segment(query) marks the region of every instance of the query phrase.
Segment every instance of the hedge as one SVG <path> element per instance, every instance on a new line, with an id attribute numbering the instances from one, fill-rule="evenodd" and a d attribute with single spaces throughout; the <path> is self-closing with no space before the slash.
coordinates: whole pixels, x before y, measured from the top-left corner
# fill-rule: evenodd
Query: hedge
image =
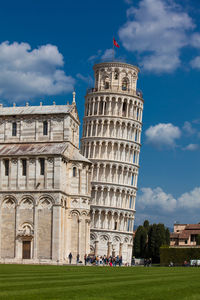
<path id="1" fill-rule="evenodd" d="M 172 261 L 175 266 L 179 266 L 183 265 L 184 261 L 186 261 L 188 262 L 193 259 L 200 259 L 200 247 L 187 247 L 189 248 L 183 247 L 167 247 L 165 246 L 160 248 L 160 265 L 165 266 L 169 266 L 169 263 Z"/>

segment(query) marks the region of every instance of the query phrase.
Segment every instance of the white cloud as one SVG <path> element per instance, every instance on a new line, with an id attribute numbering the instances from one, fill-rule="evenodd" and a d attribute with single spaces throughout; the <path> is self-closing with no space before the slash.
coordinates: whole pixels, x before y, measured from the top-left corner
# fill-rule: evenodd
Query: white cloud
<path id="1" fill-rule="evenodd" d="M 197 144 L 191 144 L 193 143 L 190 144 L 183 148 L 183 150 L 194 151 L 198 149 L 199 147 L 199 145 Z"/>
<path id="2" fill-rule="evenodd" d="M 154 211 L 154 213 L 156 213 L 161 210 L 167 211 L 169 212 L 174 210 L 176 206 L 176 201 L 171 194 L 167 194 L 159 187 L 158 187 L 154 189 L 148 188 L 142 188 L 141 190 L 141 194 L 137 197 L 138 211 L 140 207 L 141 208 L 146 208 Z"/>
<path id="3" fill-rule="evenodd" d="M 70 76 L 66 76 L 65 72 L 61 69 L 64 64 L 63 57 L 56 46 L 50 44 L 44 45 L 32 50 L 30 45 L 27 43 L 21 43 L 15 42 L 11 44 L 8 42 L 4 42 L 0 44 L 0 97 L 10 100 L 15 100 L 17 101 L 44 95 L 53 95 L 72 91 L 75 80 Z"/>
<path id="4" fill-rule="evenodd" d="M 196 131 L 192 126 L 192 124 L 190 122 L 186 121 L 185 123 L 184 121 L 183 129 L 186 133 L 188 135 L 193 135 Z"/>
<path id="5" fill-rule="evenodd" d="M 98 54 L 95 54 L 89 57 L 88 60 L 88 61 L 93 63 L 95 60 L 99 58 L 102 52 L 102 50 L 98 50 L 97 53 Z"/>
<path id="6" fill-rule="evenodd" d="M 198 210 L 200 206 L 200 187 L 196 187 L 192 190 L 188 192 L 184 193 L 179 197 L 177 199 L 172 195 L 163 191 L 163 189 L 159 187 L 153 189 L 148 187 L 149 188 L 141 188 L 137 194 L 136 203 L 136 225 L 142 224 L 145 219 L 147 219 L 151 222 L 162 222 L 168 225 L 172 226 L 175 220 L 184 223 L 194 223 L 199 222 L 199 215 Z"/>
<path id="7" fill-rule="evenodd" d="M 192 68 L 196 69 L 200 69 L 200 56 L 195 57 L 193 60 L 191 60 L 190 64 Z"/>
<path id="8" fill-rule="evenodd" d="M 192 33 L 190 42 L 191 46 L 192 46 L 196 48 L 199 48 L 200 50 L 200 34 L 196 32 L 196 33 L 193 34 Z"/>
<path id="9" fill-rule="evenodd" d="M 124 47 L 129 51 L 136 52 L 140 55 L 140 64 L 145 69 L 152 72 L 170 72 L 176 69 L 180 64 L 180 50 L 185 46 L 189 44 L 188 31 L 194 28 L 194 25 L 192 20 L 187 13 L 181 11 L 179 7 L 165 0 L 140 0 L 138 8 L 132 7 L 127 10 L 127 22 L 119 29 L 119 35 Z"/>
<path id="10" fill-rule="evenodd" d="M 175 140 L 181 137 L 181 132 L 179 128 L 170 123 L 164 124 L 165 123 L 161 123 L 154 126 L 150 126 L 145 132 L 145 135 L 148 143 L 153 145 L 159 148 L 162 148 L 163 146 L 172 147 L 176 146 Z"/>
<path id="11" fill-rule="evenodd" d="M 105 61 L 106 60 L 112 60 L 113 58 L 113 50 L 111 47 L 110 49 L 106 49 L 103 55 L 101 56 L 101 60 Z"/>
<path id="12" fill-rule="evenodd" d="M 187 193 L 182 194 L 178 199 L 178 206 L 187 209 L 187 208 L 192 209 L 199 209 L 200 205 L 200 187 L 196 187 L 191 191 Z"/>
<path id="13" fill-rule="evenodd" d="M 90 86 L 93 86 L 94 85 L 94 81 L 92 77 L 89 75 L 85 76 L 79 73 L 75 76 L 79 79 L 80 79 L 86 83 Z"/>

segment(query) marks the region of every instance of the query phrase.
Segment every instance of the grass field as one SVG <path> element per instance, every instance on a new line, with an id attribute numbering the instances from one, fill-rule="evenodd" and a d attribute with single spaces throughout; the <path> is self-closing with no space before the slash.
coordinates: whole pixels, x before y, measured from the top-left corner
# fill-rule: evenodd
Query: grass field
<path id="1" fill-rule="evenodd" d="M 152 267 L 148 268 L 140 267 L 81 267 L 59 266 L 2 265 L 0 265 L 0 299 L 18 300 L 27 299 L 32 299 L 36 300 L 41 299 L 78 299 L 82 300 L 103 299 L 150 299 L 154 300 L 159 299 L 174 299 L 189 300 L 200 299 L 200 268 L 172 268 Z"/>

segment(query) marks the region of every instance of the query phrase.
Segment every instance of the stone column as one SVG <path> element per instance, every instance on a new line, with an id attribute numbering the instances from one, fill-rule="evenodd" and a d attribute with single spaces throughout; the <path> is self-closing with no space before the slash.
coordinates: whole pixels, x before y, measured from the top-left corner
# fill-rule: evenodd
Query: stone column
<path id="1" fill-rule="evenodd" d="M 108 258 L 111 254 L 111 248 L 112 242 L 108 242 L 107 255 Z"/>
<path id="2" fill-rule="evenodd" d="M 18 258 L 22 258 L 22 257 L 19 252 L 18 248 L 19 242 L 17 238 L 17 236 L 19 228 L 19 206 L 17 203 L 15 209 L 16 210 L 15 213 L 15 256 L 16 260 Z"/>
<path id="3" fill-rule="evenodd" d="M 82 219 L 79 218 L 78 221 L 78 240 L 77 251 L 77 255 L 78 253 L 80 255 L 80 259 L 83 259 L 83 257 L 81 257 L 81 249 L 82 251 L 81 246 L 81 227 Z"/>
<path id="4" fill-rule="evenodd" d="M 101 210 L 99 210 L 98 215 L 98 219 L 97 228 L 100 228 L 101 226 Z"/>
<path id="5" fill-rule="evenodd" d="M 96 257 L 98 254 L 98 245 L 99 241 L 95 241 L 95 253 L 94 253 Z"/>
<path id="6" fill-rule="evenodd" d="M 119 252 L 119 256 L 122 256 L 123 248 L 123 243 L 120 243 Z"/>
<path id="7" fill-rule="evenodd" d="M 33 252 L 33 257 L 35 261 L 38 257 L 37 256 L 37 243 L 38 245 L 37 241 L 38 225 L 38 208 L 37 204 L 35 204 L 34 209 L 34 234 L 33 245 L 34 243 Z"/>
<path id="8" fill-rule="evenodd" d="M 54 205 L 53 208 L 53 216 L 52 233 L 52 260 L 58 262 L 56 261 L 60 261 L 61 257 L 61 244 L 60 246 L 61 240 L 61 206 L 59 205 Z"/>

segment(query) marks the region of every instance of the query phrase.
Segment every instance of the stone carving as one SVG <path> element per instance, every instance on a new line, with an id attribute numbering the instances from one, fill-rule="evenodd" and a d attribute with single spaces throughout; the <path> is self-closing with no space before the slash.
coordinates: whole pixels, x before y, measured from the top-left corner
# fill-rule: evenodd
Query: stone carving
<path id="1" fill-rule="evenodd" d="M 48 199 L 47 198 L 45 199 L 40 201 L 38 207 L 40 209 L 51 209 L 52 207 L 52 202 Z"/>
<path id="2" fill-rule="evenodd" d="M 15 208 L 15 203 L 13 199 L 8 199 L 4 201 L 2 206 L 3 208 L 7 208 L 12 209 L 10 208 Z"/>
<path id="3" fill-rule="evenodd" d="M 28 199 L 25 199 L 21 202 L 20 207 L 22 209 L 32 209 L 33 207 L 33 201 L 31 199 L 27 198 Z"/>
<path id="4" fill-rule="evenodd" d="M 11 160 L 12 164 L 17 164 L 18 159 L 17 161 L 17 159 L 13 159 Z"/>
<path id="5" fill-rule="evenodd" d="M 47 160 L 49 163 L 53 163 L 54 162 L 54 158 L 53 157 L 49 157 L 48 159 L 47 157 Z"/>

